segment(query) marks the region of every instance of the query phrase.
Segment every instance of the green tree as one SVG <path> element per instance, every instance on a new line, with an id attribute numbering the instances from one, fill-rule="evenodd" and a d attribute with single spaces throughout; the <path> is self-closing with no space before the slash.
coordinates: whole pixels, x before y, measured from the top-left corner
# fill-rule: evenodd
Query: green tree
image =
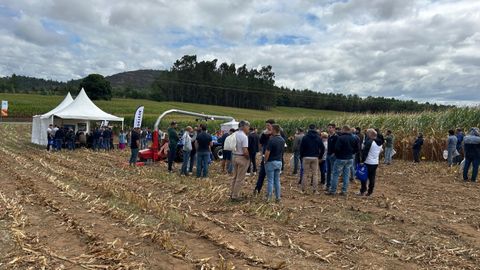
<path id="1" fill-rule="evenodd" d="M 80 84 L 80 87 L 85 89 L 88 96 L 93 100 L 101 100 L 99 99 L 107 100 L 111 100 L 112 96 L 112 88 L 109 81 L 106 80 L 103 75 L 97 74 L 91 74 L 84 78 Z"/>

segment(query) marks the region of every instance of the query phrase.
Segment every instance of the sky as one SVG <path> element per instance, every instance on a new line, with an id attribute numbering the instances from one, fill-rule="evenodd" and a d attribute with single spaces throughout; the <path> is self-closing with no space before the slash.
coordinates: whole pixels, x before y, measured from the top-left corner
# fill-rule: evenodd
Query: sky
<path id="1" fill-rule="evenodd" d="M 0 76 L 23 75 L 63 81 L 81 78 L 91 73 L 99 73 L 106 76 L 125 71 L 141 69 L 169 69 L 175 60 L 185 55 L 197 55 L 199 61 L 218 59 L 218 63 L 227 62 L 254 68 L 271 65 L 276 75 L 276 85 L 299 89 L 367 96 L 382 96 L 457 105 L 478 105 L 480 101 L 480 1 L 476 0 L 288 0 L 283 1 L 267 0 L 172 0 L 168 1 L 158 0 L 0 0 Z"/>

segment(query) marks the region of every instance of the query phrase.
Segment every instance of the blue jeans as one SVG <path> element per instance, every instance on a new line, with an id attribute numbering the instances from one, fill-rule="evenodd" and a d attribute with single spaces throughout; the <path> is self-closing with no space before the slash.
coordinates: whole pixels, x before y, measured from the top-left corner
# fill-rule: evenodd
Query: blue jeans
<path id="1" fill-rule="evenodd" d="M 448 150 L 447 162 L 448 160 L 448 165 L 451 166 L 453 165 L 453 161 L 454 155 L 456 151 L 456 147 L 452 147 L 454 148 L 450 148 L 446 149 Z"/>
<path id="2" fill-rule="evenodd" d="M 57 151 L 61 151 L 62 149 L 63 140 L 61 139 L 55 139 L 56 145 L 56 149 Z"/>
<path id="3" fill-rule="evenodd" d="M 293 160 L 294 162 L 293 170 L 293 174 L 297 174 L 300 162 L 301 162 L 300 159 L 300 152 L 294 152 Z"/>
<path id="4" fill-rule="evenodd" d="M 111 146 L 110 143 L 110 139 L 104 139 L 104 149 L 106 150 L 110 150 Z"/>
<path id="5" fill-rule="evenodd" d="M 334 164 L 333 166 L 333 170 L 331 182 L 330 191 L 332 193 L 336 193 L 337 189 L 338 182 L 339 176 L 341 171 L 343 171 L 343 175 L 342 176 L 343 180 L 342 193 L 346 193 L 348 189 L 350 171 L 353 164 L 353 160 L 351 159 L 347 160 L 343 160 L 337 159 Z"/>
<path id="6" fill-rule="evenodd" d="M 138 148 L 135 148 L 131 149 L 131 156 L 129 162 L 130 165 L 136 165 L 139 149 Z"/>
<path id="7" fill-rule="evenodd" d="M 70 150 L 74 150 L 75 148 L 75 142 L 73 141 L 68 141 L 67 146 L 68 144 L 68 149 Z"/>
<path id="8" fill-rule="evenodd" d="M 196 173 L 197 177 L 208 177 L 208 165 L 210 154 L 209 152 L 197 152 L 197 169 Z"/>
<path id="9" fill-rule="evenodd" d="M 328 155 L 327 158 L 326 163 L 327 161 L 327 173 L 326 186 L 328 189 L 331 185 L 331 181 L 333 172 L 333 167 L 336 159 L 335 155 Z"/>
<path id="10" fill-rule="evenodd" d="M 181 175 L 187 175 L 189 166 L 190 156 L 191 151 L 185 151 L 184 149 L 183 154 L 183 161 L 181 169 Z"/>
<path id="11" fill-rule="evenodd" d="M 467 181 L 468 179 L 468 173 L 470 165 L 472 165 L 472 176 L 471 180 L 472 182 L 476 182 L 478 174 L 479 165 L 480 163 L 480 159 L 471 159 L 465 158 L 465 160 L 463 172 L 463 177 L 464 181 Z"/>
<path id="12" fill-rule="evenodd" d="M 267 177 L 267 199 L 270 199 L 272 196 L 274 186 L 275 188 L 275 196 L 277 200 L 280 200 L 281 195 L 280 174 L 281 169 L 282 165 L 282 161 L 270 161 L 265 164 L 265 168 Z"/>
<path id="13" fill-rule="evenodd" d="M 385 148 L 385 152 L 384 163 L 386 164 L 390 164 L 392 161 L 392 157 L 393 147 L 387 147 Z"/>

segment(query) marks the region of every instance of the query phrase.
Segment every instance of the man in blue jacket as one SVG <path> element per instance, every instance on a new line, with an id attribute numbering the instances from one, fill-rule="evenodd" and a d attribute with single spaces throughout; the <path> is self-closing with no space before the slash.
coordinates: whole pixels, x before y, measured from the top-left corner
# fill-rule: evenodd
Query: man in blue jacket
<path id="1" fill-rule="evenodd" d="M 359 151 L 359 145 L 356 138 L 352 136 L 351 132 L 351 128 L 348 126 L 344 126 L 341 133 L 336 142 L 335 147 L 335 153 L 336 159 L 334 165 L 330 189 L 326 194 L 329 195 L 336 195 L 337 188 L 339 176 L 341 171 L 343 171 L 343 182 L 342 191 L 341 195 L 345 196 L 347 195 L 349 180 L 349 176 L 351 168 L 353 165 L 353 159 L 354 155 Z"/>
<path id="2" fill-rule="evenodd" d="M 313 182 L 313 194 L 318 194 L 317 187 L 318 189 L 319 169 L 319 160 L 322 158 L 325 151 L 325 147 L 322 140 L 320 136 L 316 130 L 316 126 L 313 124 L 311 124 L 307 133 L 302 139 L 300 146 L 300 157 L 302 161 L 304 170 L 304 176 L 301 182 L 302 192 L 305 192 L 305 183 L 308 182 L 308 183 Z"/>

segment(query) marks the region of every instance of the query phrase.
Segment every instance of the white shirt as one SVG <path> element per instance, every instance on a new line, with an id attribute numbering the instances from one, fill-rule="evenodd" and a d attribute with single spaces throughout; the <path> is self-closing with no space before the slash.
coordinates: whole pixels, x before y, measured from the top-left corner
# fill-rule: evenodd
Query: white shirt
<path id="1" fill-rule="evenodd" d="M 327 140 L 323 141 L 323 142 L 325 149 L 324 154 L 322 158 L 322 160 L 326 160 L 327 154 L 328 150 L 327 152 L 328 146 L 328 140 Z"/>
<path id="2" fill-rule="evenodd" d="M 378 165 L 379 163 L 379 156 L 382 150 L 382 146 L 377 145 L 375 141 L 373 141 L 365 162 L 366 164 L 371 165 Z"/>
<path id="3" fill-rule="evenodd" d="M 192 149 L 192 140 L 189 134 L 189 132 L 185 131 L 183 135 L 183 141 L 184 145 L 183 150 Z"/>
<path id="4" fill-rule="evenodd" d="M 238 155 L 244 155 L 243 148 L 248 148 L 248 138 L 246 134 L 242 131 L 240 130 L 235 132 L 236 140 L 236 151 L 233 152 L 233 154 Z"/>

